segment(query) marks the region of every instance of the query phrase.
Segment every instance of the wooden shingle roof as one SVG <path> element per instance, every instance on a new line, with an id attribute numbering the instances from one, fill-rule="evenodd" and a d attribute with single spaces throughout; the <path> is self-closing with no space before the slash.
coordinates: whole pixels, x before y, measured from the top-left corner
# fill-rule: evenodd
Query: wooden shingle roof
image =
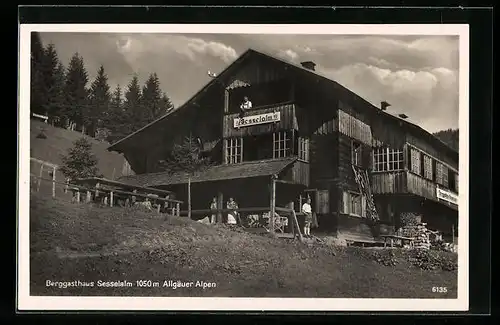
<path id="1" fill-rule="evenodd" d="M 278 174 L 296 161 L 297 157 L 291 157 L 282 159 L 254 161 L 236 164 L 220 165 L 212 166 L 202 171 L 194 173 L 191 178 L 192 183 L 216 181 L 267 176 Z M 166 185 L 184 184 L 188 182 L 188 174 L 183 172 L 179 173 L 170 174 L 166 172 L 152 173 L 121 177 L 118 181 L 141 186 L 146 186 L 150 187 Z"/>

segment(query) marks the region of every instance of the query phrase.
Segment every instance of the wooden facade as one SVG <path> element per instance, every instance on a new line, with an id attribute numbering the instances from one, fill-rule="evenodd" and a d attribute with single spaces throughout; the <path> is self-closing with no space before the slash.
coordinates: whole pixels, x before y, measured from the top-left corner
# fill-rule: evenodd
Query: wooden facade
<path id="1" fill-rule="evenodd" d="M 449 203 L 440 202 L 436 196 L 437 186 L 453 191 L 459 187 L 451 181 L 458 172 L 458 154 L 451 151 L 425 131 L 397 117 L 387 114 L 336 83 L 305 69 L 298 68 L 252 50 L 216 78 L 217 85 L 196 99 L 196 103 L 188 103 L 184 113 L 180 112 L 172 121 L 162 122 L 163 136 L 151 141 L 154 149 L 129 148 L 126 155 L 135 172 L 154 172 L 154 162 L 172 146 L 180 137 L 190 133 L 199 138 L 204 150 L 220 165 L 237 164 L 265 159 L 298 158 L 291 167 L 280 175 L 278 190 L 291 196 L 281 199 L 298 202 L 295 207 L 300 210 L 300 201 L 297 197 L 312 197 L 320 227 L 338 234 L 345 233 L 367 236 L 389 231 L 397 222 L 393 213 L 387 213 L 397 200 L 399 205 L 415 200 L 429 200 L 449 208 Z M 368 173 L 376 207 L 381 217 L 376 226 L 367 218 L 367 203 L 369 198 L 361 191 L 352 166 Z M 246 95 L 254 105 L 242 116 L 247 117 L 279 112 L 279 121 L 258 123 L 235 127 L 235 119 L 240 119 L 239 104 Z M 412 149 L 419 149 L 418 156 Z"/>

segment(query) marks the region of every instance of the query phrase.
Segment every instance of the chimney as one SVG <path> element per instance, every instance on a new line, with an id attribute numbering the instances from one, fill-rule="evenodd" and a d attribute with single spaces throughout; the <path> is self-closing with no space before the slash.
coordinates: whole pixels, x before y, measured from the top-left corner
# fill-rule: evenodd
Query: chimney
<path id="1" fill-rule="evenodd" d="M 385 111 L 386 109 L 387 111 L 387 107 L 391 106 L 390 104 L 385 101 L 382 101 L 381 104 L 381 110 Z"/>
<path id="2" fill-rule="evenodd" d="M 301 62 L 301 65 L 305 68 L 310 70 L 315 71 L 315 68 L 316 64 L 314 62 L 310 61 L 303 61 L 305 62 Z"/>

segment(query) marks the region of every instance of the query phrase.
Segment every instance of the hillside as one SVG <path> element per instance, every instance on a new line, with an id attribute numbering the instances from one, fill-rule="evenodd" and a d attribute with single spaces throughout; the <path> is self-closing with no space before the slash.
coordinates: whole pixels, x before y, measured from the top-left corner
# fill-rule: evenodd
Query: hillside
<path id="1" fill-rule="evenodd" d="M 432 134 L 442 141 L 452 148 L 457 151 L 459 150 L 459 129 L 449 129 L 447 130 L 443 130 Z"/>
<path id="2" fill-rule="evenodd" d="M 442 298 L 455 298 L 457 293 L 457 272 L 447 267 L 456 264 L 456 254 L 432 251 L 420 256 L 402 250 L 349 248 L 323 245 L 308 246 L 299 242 L 248 233 L 222 225 L 207 225 L 185 218 L 160 216 L 156 214 L 121 208 L 102 208 L 84 204 L 76 205 L 58 198 L 54 199 L 33 195 L 30 204 L 31 295 L 115 295 L 162 296 L 338 297 L 419 298 L 429 297 Z M 197 287 L 175 289 L 162 286 L 169 281 L 204 281 L 215 285 L 204 289 Z M 98 281 L 129 281 L 133 287 L 98 287 Z M 94 283 L 93 287 L 71 287 L 67 282 L 76 281 Z M 431 292 L 433 286 L 447 287 L 447 293 L 439 294 Z M 153 281 L 150 287 L 137 287 L 137 280 Z M 435 270 L 423 270 L 419 265 L 439 265 Z M 46 280 L 66 282 L 52 286 L 46 286 Z"/>
<path id="3" fill-rule="evenodd" d="M 73 142 L 83 136 L 81 133 L 60 128 L 57 128 L 39 121 L 31 120 L 30 125 L 30 143 L 31 157 L 50 162 L 57 165 L 61 164 L 61 155 L 65 155 L 68 149 L 73 146 Z M 84 136 L 92 143 L 93 152 L 98 159 L 98 167 L 100 171 L 106 178 L 115 179 L 122 176 L 122 171 L 124 160 L 123 156 L 117 153 L 107 151 L 108 143 L 98 141 L 88 136 Z M 46 139 L 36 138 L 42 129 L 47 137 Z M 58 172 L 57 179 L 62 181 L 64 178 Z"/>

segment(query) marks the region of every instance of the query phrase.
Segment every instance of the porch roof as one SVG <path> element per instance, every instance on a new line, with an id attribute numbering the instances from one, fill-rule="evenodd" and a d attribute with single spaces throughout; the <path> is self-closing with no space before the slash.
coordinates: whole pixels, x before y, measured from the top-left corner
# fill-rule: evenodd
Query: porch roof
<path id="1" fill-rule="evenodd" d="M 249 178 L 267 176 L 278 174 L 297 160 L 296 156 L 281 159 L 253 161 L 236 164 L 218 165 L 210 167 L 202 171 L 196 172 L 191 176 L 191 182 L 194 183 Z M 184 184 L 188 182 L 189 174 L 184 172 L 171 174 L 164 172 L 154 173 L 142 174 L 131 176 L 124 176 L 119 179 L 120 182 L 149 187 L 168 185 Z"/>

